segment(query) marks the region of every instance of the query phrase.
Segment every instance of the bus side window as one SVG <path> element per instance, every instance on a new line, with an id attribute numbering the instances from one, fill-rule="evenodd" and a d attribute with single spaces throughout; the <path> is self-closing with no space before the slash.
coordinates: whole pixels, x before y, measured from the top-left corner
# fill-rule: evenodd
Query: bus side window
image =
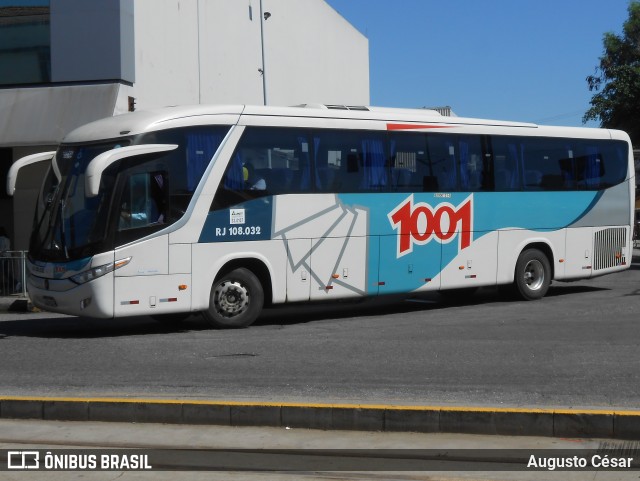
<path id="1" fill-rule="evenodd" d="M 484 156 L 480 136 L 463 135 L 457 139 L 457 146 L 458 152 L 460 191 L 479 191 L 485 189 L 487 183 L 484 178 L 488 169 L 487 160 Z"/>
<path id="2" fill-rule="evenodd" d="M 247 127 L 235 151 L 230 159 L 211 206 L 212 211 L 223 209 L 261 197 L 313 191 L 318 184 L 318 178 L 311 170 L 311 158 L 315 148 L 315 143 L 310 143 L 309 129 L 270 127 Z"/>
<path id="3" fill-rule="evenodd" d="M 625 180 L 627 173 L 627 160 L 628 150 L 626 146 L 623 142 L 612 144 L 599 141 L 580 141 L 577 147 L 579 154 L 576 159 L 576 171 L 577 189 L 595 190 L 610 187 L 619 184 Z"/>
<path id="4" fill-rule="evenodd" d="M 130 175 L 127 179 L 121 200 L 121 207 L 119 225 L 118 229 L 123 230 L 147 227 L 153 225 L 163 224 L 166 222 L 167 188 L 167 174 L 164 170 L 147 173 L 138 173 Z"/>
<path id="5" fill-rule="evenodd" d="M 524 146 L 518 137 L 509 137 L 493 136 L 490 138 L 492 150 L 493 170 L 494 190 L 499 191 L 516 191 L 521 189 L 522 181 L 522 174 L 524 151 Z"/>
<path id="6" fill-rule="evenodd" d="M 314 142 L 317 146 L 315 160 L 316 173 L 318 181 L 317 191 L 321 192 L 340 193 L 359 192 L 362 181 L 362 161 L 359 143 L 359 136 L 355 133 L 346 131 L 342 132 L 330 130 L 316 130 L 314 134 Z"/>
<path id="7" fill-rule="evenodd" d="M 432 174 L 436 181 L 439 191 L 444 192 L 457 191 L 456 150 L 455 140 L 453 136 L 441 134 L 434 134 L 432 135 L 427 135 L 428 147 L 431 162 Z"/>
<path id="8" fill-rule="evenodd" d="M 431 167 L 428 161 L 426 139 L 424 133 L 398 133 L 390 136 L 390 149 L 391 153 L 390 166 L 390 192 L 406 192 L 437 191 L 437 182 L 431 171 Z"/>

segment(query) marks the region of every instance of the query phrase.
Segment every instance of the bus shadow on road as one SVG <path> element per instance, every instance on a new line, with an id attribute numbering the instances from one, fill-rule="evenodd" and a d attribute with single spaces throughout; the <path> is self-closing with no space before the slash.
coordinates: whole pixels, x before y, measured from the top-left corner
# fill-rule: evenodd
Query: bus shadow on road
<path id="1" fill-rule="evenodd" d="M 555 284 L 551 286 L 545 297 L 555 297 L 567 295 L 571 295 L 596 292 L 607 291 L 612 290 L 609 288 L 599 287 L 595 286 L 572 284 Z"/>
<path id="2" fill-rule="evenodd" d="M 517 298 L 511 293 L 495 287 L 481 288 L 476 292 L 452 295 L 435 292 L 421 294 L 413 296 L 386 296 L 356 301 L 333 302 L 287 306 L 266 309 L 254 325 L 260 326 L 301 324 L 318 321 L 326 320 L 356 318 L 389 314 L 399 314 L 419 311 L 440 310 L 456 307 L 486 305 L 490 309 L 490 304 L 501 303 L 528 302 Z M 553 284 L 549 290 L 546 297 L 556 297 L 606 291 L 611 289 L 586 285 L 572 284 Z"/>
<path id="3" fill-rule="evenodd" d="M 146 316 L 115 319 L 88 319 L 76 317 L 47 317 L 47 313 L 43 313 L 37 318 L 21 318 L 20 313 L 12 320 L 0 322 L 0 342 L 3 338 L 12 337 L 27 337 L 73 339 L 81 339 L 123 337 L 145 335 L 182 333 L 208 329 L 207 325 L 197 316 L 192 316 L 182 323 L 170 324 L 158 322 Z"/>
<path id="4" fill-rule="evenodd" d="M 481 288 L 477 292 L 452 295 L 434 292 L 410 296 L 404 295 L 375 297 L 357 300 L 353 300 L 296 304 L 266 308 L 253 326 L 258 327 L 299 325 L 315 322 L 384 315 L 390 315 L 422 311 L 449 309 L 457 307 L 486 305 L 488 309 L 496 303 L 524 302 L 498 288 Z M 211 330 L 211 328 L 199 314 L 194 314 L 184 321 L 175 323 L 159 322 L 147 316 L 112 319 L 92 319 L 73 317 L 47 317 L 47 313 L 42 313 L 36 318 L 21 318 L 23 314 L 15 314 L 15 318 L 0 322 L 0 340 L 9 337 L 24 337 L 78 339 L 124 337 L 147 335 L 168 335 Z M 610 289 L 586 285 L 558 283 L 550 287 L 547 297 L 555 297 L 605 291 Z"/>

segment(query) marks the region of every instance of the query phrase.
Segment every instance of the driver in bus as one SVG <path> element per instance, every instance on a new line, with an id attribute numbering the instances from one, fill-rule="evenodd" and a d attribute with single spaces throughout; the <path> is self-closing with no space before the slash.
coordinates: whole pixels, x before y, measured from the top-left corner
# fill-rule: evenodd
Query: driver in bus
<path id="1" fill-rule="evenodd" d="M 265 179 L 261 177 L 256 175 L 255 169 L 250 162 L 246 162 L 243 166 L 243 173 L 245 188 L 247 190 L 266 190 L 266 183 Z"/>
<path id="2" fill-rule="evenodd" d="M 139 182 L 134 182 L 132 189 L 132 198 L 130 208 L 126 202 L 122 205 L 120 227 L 123 228 L 128 228 L 143 227 L 151 224 L 164 222 L 164 215 L 159 211 L 157 200 L 151 195 L 147 196 L 147 192 L 143 183 Z"/>

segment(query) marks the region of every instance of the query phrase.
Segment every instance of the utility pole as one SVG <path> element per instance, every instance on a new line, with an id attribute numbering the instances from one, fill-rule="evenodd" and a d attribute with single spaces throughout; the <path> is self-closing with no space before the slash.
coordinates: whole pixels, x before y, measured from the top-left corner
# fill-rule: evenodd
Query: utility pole
<path id="1" fill-rule="evenodd" d="M 264 22 L 272 15 L 268 12 L 263 12 L 263 0 L 260 0 L 260 22 L 261 44 L 262 68 L 259 70 L 262 76 L 263 90 L 263 100 L 265 107 L 267 104 L 267 90 L 266 77 L 265 54 L 264 29 Z"/>

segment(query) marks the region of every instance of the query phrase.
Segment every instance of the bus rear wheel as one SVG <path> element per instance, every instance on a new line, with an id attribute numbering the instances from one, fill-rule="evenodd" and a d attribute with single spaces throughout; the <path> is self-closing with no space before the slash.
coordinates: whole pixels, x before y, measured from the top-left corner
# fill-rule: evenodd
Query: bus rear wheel
<path id="1" fill-rule="evenodd" d="M 524 300 L 536 300 L 542 298 L 547 292 L 551 282 L 551 270 L 549 261 L 547 257 L 542 251 L 533 248 L 523 251 L 517 261 L 515 273 L 515 286 L 517 294 Z"/>
<path id="2" fill-rule="evenodd" d="M 209 308 L 204 313 L 206 320 L 213 326 L 217 328 L 242 328 L 251 325 L 257 318 L 261 312 L 264 301 L 264 291 L 258 278 L 249 270 L 245 268 L 237 268 L 219 277 L 214 283 L 211 290 Z"/>

